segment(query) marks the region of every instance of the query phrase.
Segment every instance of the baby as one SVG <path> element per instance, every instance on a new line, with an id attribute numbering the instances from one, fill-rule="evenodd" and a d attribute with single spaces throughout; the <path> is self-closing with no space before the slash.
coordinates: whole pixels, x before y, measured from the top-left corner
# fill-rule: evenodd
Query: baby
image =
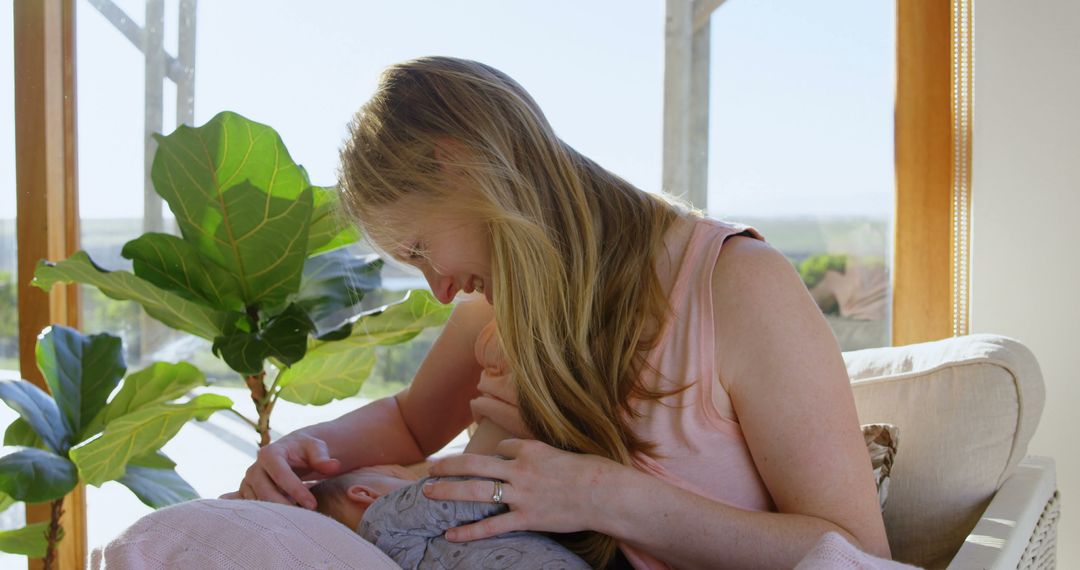
<path id="1" fill-rule="evenodd" d="M 427 498 L 422 492 L 423 484 L 431 478 L 421 478 L 401 465 L 382 465 L 362 468 L 321 481 L 310 488 L 317 501 L 317 510 L 344 524 L 372 543 L 406 569 L 433 568 L 513 568 L 553 570 L 589 569 L 583 560 L 546 535 L 530 532 L 515 532 L 465 543 L 452 543 L 443 537 L 446 530 L 508 511 L 506 504 L 464 501 L 438 501 Z M 498 442 L 511 435 L 487 418 L 478 418 L 478 425 L 465 451 L 472 453 L 490 453 Z M 465 479 L 460 477 L 448 477 L 451 481 Z"/>
<path id="2" fill-rule="evenodd" d="M 384 465 L 358 469 L 320 482 L 310 489 L 317 499 L 318 510 L 353 529 L 365 539 L 374 544 L 403 568 L 516 568 L 553 570 L 588 569 L 588 564 L 546 535 L 530 532 L 515 532 L 465 543 L 451 543 L 443 537 L 445 530 L 508 511 L 505 504 L 462 501 L 438 501 L 427 498 L 422 492 L 422 486 L 429 478 L 419 479 L 406 468 L 396 465 Z"/>

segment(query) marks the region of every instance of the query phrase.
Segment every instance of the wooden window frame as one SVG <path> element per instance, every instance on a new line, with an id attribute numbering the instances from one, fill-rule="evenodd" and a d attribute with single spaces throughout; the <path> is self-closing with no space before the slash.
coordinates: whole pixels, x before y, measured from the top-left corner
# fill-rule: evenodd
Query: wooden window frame
<path id="1" fill-rule="evenodd" d="M 893 295 L 893 345 L 902 345 L 968 334 L 970 249 L 972 59 L 973 45 L 971 0 L 897 0 L 896 195 Z"/>
<path id="2" fill-rule="evenodd" d="M 35 351 L 37 336 L 43 328 L 53 323 L 79 327 L 80 305 L 77 286 L 55 287 L 48 294 L 29 285 L 39 259 L 65 259 L 78 249 L 79 231 L 76 165 L 75 14 L 75 0 L 14 1 L 14 46 L 17 219 L 16 224 L 20 374 L 40 387 L 47 389 L 36 363 Z M 81 484 L 64 499 L 62 524 L 66 534 L 55 554 L 55 568 L 82 568 L 87 558 L 85 488 Z M 50 504 L 27 505 L 27 523 L 50 521 Z M 29 569 L 43 568 L 42 559 L 30 559 Z"/>

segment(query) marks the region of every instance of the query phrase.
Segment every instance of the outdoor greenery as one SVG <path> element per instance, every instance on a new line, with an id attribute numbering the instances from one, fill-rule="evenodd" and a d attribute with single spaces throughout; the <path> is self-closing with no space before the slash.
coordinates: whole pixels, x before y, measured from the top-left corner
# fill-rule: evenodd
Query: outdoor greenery
<path id="1" fill-rule="evenodd" d="M 0 271 L 0 338 L 5 337 L 15 337 L 17 334 L 17 289 L 15 281 L 10 273 L 6 271 Z"/>
<path id="2" fill-rule="evenodd" d="M 17 354 L 18 350 L 17 341 L 17 286 L 10 272 L 0 270 L 0 368 L 17 368 Z"/>
<path id="3" fill-rule="evenodd" d="M 102 269 L 83 251 L 57 263 L 41 262 L 36 270 L 34 284 L 46 290 L 58 283 L 77 282 L 92 286 L 111 299 L 136 301 L 150 317 L 168 327 L 211 342 L 211 351 L 242 378 L 249 389 L 259 418 L 248 420 L 259 434 L 260 446 L 270 443 L 270 416 L 278 398 L 315 406 L 356 394 L 376 365 L 376 346 L 404 343 L 429 327 L 442 325 L 451 309 L 440 304 L 426 291 L 411 291 L 401 300 L 367 312 L 360 310 L 363 297 L 379 285 L 382 261 L 350 247 L 360 236 L 339 214 L 337 189 L 311 185 L 305 170 L 293 162 L 275 130 L 226 111 L 199 128 L 182 126 L 168 136 L 158 136 L 158 148 L 152 167 L 153 186 L 172 211 L 181 235 L 149 232 L 126 243 L 120 254 L 132 262 L 132 271 Z"/>
<path id="4" fill-rule="evenodd" d="M 797 264 L 797 268 L 804 283 L 808 289 L 812 289 L 824 279 L 826 272 L 830 270 L 835 271 L 840 273 L 844 273 L 848 260 L 848 256 L 841 254 L 818 254 L 810 257 Z"/>
<path id="5" fill-rule="evenodd" d="M 199 496 L 174 470 L 175 464 L 159 450 L 192 418 L 204 420 L 217 411 L 233 407 L 231 399 L 215 394 L 203 394 L 175 402 L 194 388 L 207 384 L 201 372 L 190 364 L 157 362 L 124 378 L 126 369 L 120 338 L 107 334 L 85 336 L 70 328 L 53 325 L 38 338 L 36 361 L 49 389 L 49 393 L 24 380 L 0 381 L 0 398 L 21 416 L 6 428 L 3 443 L 9 453 L 0 458 L 0 512 L 16 502 L 51 503 L 51 520 L 0 533 L 0 551 L 45 558 L 44 568 L 52 568 L 56 546 L 63 536 L 60 520 L 64 498 L 80 481 L 97 486 L 114 479 L 129 489 L 144 503 L 155 509 Z"/>

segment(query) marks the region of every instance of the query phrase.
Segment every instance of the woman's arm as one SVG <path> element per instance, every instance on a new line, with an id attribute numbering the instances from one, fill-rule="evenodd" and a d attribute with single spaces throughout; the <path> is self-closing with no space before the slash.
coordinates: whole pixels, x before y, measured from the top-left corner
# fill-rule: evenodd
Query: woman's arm
<path id="1" fill-rule="evenodd" d="M 717 326 L 717 347 L 721 382 L 729 394 L 755 464 L 779 511 L 819 519 L 869 553 L 887 558 L 890 554 L 868 454 L 861 432 L 848 375 L 834 335 L 791 263 L 779 252 L 759 240 L 733 237 L 723 248 L 714 273 L 714 313 Z M 821 535 L 811 535 L 806 550 Z"/>
<path id="2" fill-rule="evenodd" d="M 383 398 L 333 420 L 297 430 L 260 450 L 255 463 L 247 470 L 238 492 L 240 496 L 288 504 L 314 505 L 314 498 L 300 480 L 313 475 L 330 475 L 368 465 L 393 463 L 408 464 L 419 462 L 443 446 L 464 429 L 472 419 L 468 401 L 475 397 L 480 368 L 474 356 L 474 345 L 479 332 L 493 317 L 490 306 L 482 300 L 468 300 L 458 304 L 409 387 L 393 397 Z"/>
<path id="3" fill-rule="evenodd" d="M 793 267 L 779 252 L 759 240 L 735 237 L 726 242 L 713 273 L 713 306 L 720 382 L 727 391 L 756 467 L 780 513 L 750 512 L 715 503 L 626 469 L 613 478 L 634 491 L 635 502 L 603 500 L 617 511 L 597 522 L 607 531 L 679 567 L 713 567 L 720 561 L 729 566 L 794 566 L 826 531 L 837 531 L 862 550 L 878 556 L 890 556 L 867 451 L 861 433 L 847 373 L 833 334 Z"/>
<path id="4" fill-rule="evenodd" d="M 780 513 L 753 513 L 706 499 L 602 458 L 565 453 L 536 442 L 507 441 L 498 449 L 509 461 L 473 456 L 448 457 L 432 466 L 431 474 L 488 476 L 505 479 L 503 499 L 511 505 L 511 512 L 455 530 L 448 539 L 469 540 L 520 529 L 562 532 L 590 529 L 603 532 L 636 546 L 677 567 L 718 567 L 794 566 L 826 531 L 837 531 L 865 551 L 882 557 L 889 554 L 868 458 L 860 432 L 849 383 L 834 337 L 790 264 L 770 246 L 749 239 L 733 238 L 722 250 L 714 276 L 714 308 L 721 379 L 730 396 L 755 464 Z M 427 491 L 429 497 L 480 500 L 490 497 L 491 488 L 482 482 L 470 484 L 439 483 Z"/>

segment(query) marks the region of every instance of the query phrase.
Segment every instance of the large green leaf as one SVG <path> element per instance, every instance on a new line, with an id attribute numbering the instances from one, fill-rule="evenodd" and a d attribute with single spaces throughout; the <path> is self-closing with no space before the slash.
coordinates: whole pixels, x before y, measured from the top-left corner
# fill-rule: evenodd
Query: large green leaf
<path id="1" fill-rule="evenodd" d="M 9 424 L 4 433 L 3 441 L 3 445 L 8 446 L 19 446 L 26 447 L 47 448 L 40 436 L 33 429 L 26 419 L 19 417 Z"/>
<path id="2" fill-rule="evenodd" d="M 304 359 L 291 367 L 282 371 L 277 380 L 281 398 L 299 403 L 322 405 L 334 399 L 355 395 L 370 372 L 375 360 L 373 348 L 378 345 L 396 344 L 410 340 L 426 328 L 443 325 L 453 308 L 439 303 L 428 291 L 412 290 L 400 301 L 364 315 L 353 324 L 352 335 L 345 339 L 331 342 L 317 341 L 312 343 Z"/>
<path id="3" fill-rule="evenodd" d="M 139 303 L 149 315 L 169 326 L 211 340 L 229 328 L 232 323 L 243 317 L 242 313 L 218 311 L 191 301 L 161 288 L 126 271 L 106 271 L 96 266 L 85 252 L 79 251 L 66 260 L 54 263 L 42 261 L 37 266 L 32 284 L 48 291 L 54 284 L 78 282 L 96 287 L 109 297 L 118 300 L 131 300 Z"/>
<path id="4" fill-rule="evenodd" d="M 24 380 L 0 380 L 0 398 L 29 424 L 50 450 L 60 454 L 64 453 L 71 447 L 71 435 L 67 428 L 56 403 L 51 397 L 38 387 Z"/>
<path id="5" fill-rule="evenodd" d="M 354 321 L 351 337 L 339 342 L 358 347 L 398 344 L 410 340 L 426 328 L 444 325 L 454 306 L 441 304 L 426 290 L 410 290 L 401 301 L 380 308 L 362 315 Z"/>
<path id="6" fill-rule="evenodd" d="M 354 224 L 346 218 L 338 198 L 337 188 L 331 187 L 321 187 L 313 186 L 313 210 L 308 241 L 308 256 L 314 255 L 341 247 L 360 240 L 360 233 Z"/>
<path id="7" fill-rule="evenodd" d="M 263 370 L 264 361 L 272 356 L 287 367 L 303 358 L 307 350 L 308 336 L 314 327 L 310 320 L 301 308 L 291 303 L 284 311 L 268 319 L 264 328 L 254 333 L 239 332 L 217 338 L 212 347 L 214 354 L 221 356 L 232 369 L 244 375 L 257 374 Z"/>
<path id="8" fill-rule="evenodd" d="M 235 333 L 227 336 L 218 337 L 212 346 L 213 353 L 223 359 L 231 369 L 244 376 L 250 376 L 263 372 L 265 360 L 270 357 L 271 349 L 269 345 L 261 339 L 258 333 Z"/>
<path id="9" fill-rule="evenodd" d="M 18 450 L 0 458 L 0 491 L 19 501 L 34 503 L 50 501 L 62 497 L 72 490 L 79 481 L 75 466 L 67 459 L 48 451 L 34 448 L 11 448 Z"/>
<path id="10" fill-rule="evenodd" d="M 309 258 L 305 263 L 299 291 L 293 298 L 314 323 L 316 337 L 339 329 L 357 313 L 357 309 L 365 294 L 381 285 L 380 270 L 384 263 L 373 254 L 361 255 L 348 248 L 340 248 Z"/>
<path id="11" fill-rule="evenodd" d="M 235 276 L 245 305 L 277 304 L 297 289 L 304 260 L 308 251 L 308 237 L 313 207 L 312 191 L 304 171 L 292 161 L 287 150 L 274 129 L 227 112 L 218 114 L 203 126 L 196 128 L 182 126 L 168 136 L 157 136 L 159 144 L 150 173 L 156 190 L 169 204 L 185 240 L 194 245 L 203 256 L 223 267 Z"/>
<path id="12" fill-rule="evenodd" d="M 37 363 L 61 412 L 69 433 L 76 435 L 76 443 L 81 440 L 84 427 L 98 414 L 126 371 L 121 338 L 106 334 L 86 336 L 71 328 L 53 324 L 39 335 L 36 350 Z"/>
<path id="13" fill-rule="evenodd" d="M 189 392 L 193 388 L 206 385 L 206 379 L 202 372 L 192 365 L 185 362 L 175 363 L 158 362 L 127 376 L 122 383 L 121 388 L 86 430 L 87 435 L 96 433 L 113 420 L 139 409 L 175 399 Z"/>
<path id="14" fill-rule="evenodd" d="M 211 306 L 216 309 L 230 311 L 242 311 L 244 307 L 236 280 L 228 271 L 214 263 L 203 258 L 193 245 L 174 235 L 158 233 L 147 233 L 125 244 L 121 252 L 122 256 L 133 261 L 134 273 L 141 278 L 193 301 Z"/>
<path id="15" fill-rule="evenodd" d="M 101 436 L 70 451 L 69 455 L 78 467 L 80 475 L 86 482 L 98 486 L 107 481 L 118 479 L 123 476 L 128 462 L 134 457 L 143 456 L 159 449 L 174 436 L 187 421 L 194 419 L 205 420 L 214 412 L 232 407 L 232 401 L 226 397 L 214 394 L 203 394 L 183 404 L 158 404 L 142 408 L 109 422 Z"/>
<path id="16" fill-rule="evenodd" d="M 280 398 L 296 403 L 312 405 L 323 405 L 335 399 L 340 399 L 356 395 L 373 369 L 376 361 L 374 348 L 359 348 L 342 345 L 342 343 L 328 343 L 317 356 L 312 354 L 289 369 L 282 371 L 278 382 Z"/>
<path id="17" fill-rule="evenodd" d="M 136 465 L 132 463 L 128 465 L 125 475 L 117 481 L 129 488 L 143 503 L 155 509 L 190 500 L 199 498 L 198 492 L 171 468 L 153 468 Z"/>
<path id="18" fill-rule="evenodd" d="M 0 551 L 27 556 L 33 558 L 43 558 L 47 552 L 48 542 L 46 535 L 49 526 L 49 522 L 41 522 L 17 529 L 4 531 L 0 531 Z"/>
<path id="19" fill-rule="evenodd" d="M 128 467 L 135 466 L 156 469 L 172 469 L 176 467 L 176 463 L 159 450 L 149 454 L 131 458 L 128 463 Z"/>

